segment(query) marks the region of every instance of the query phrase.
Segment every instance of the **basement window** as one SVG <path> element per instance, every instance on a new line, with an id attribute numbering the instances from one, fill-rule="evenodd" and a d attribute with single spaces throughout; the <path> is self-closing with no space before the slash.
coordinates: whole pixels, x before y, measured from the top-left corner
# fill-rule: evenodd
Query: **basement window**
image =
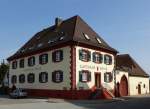
<path id="1" fill-rule="evenodd" d="M 90 38 L 87 34 L 83 33 L 83 34 L 85 38 L 85 39 L 90 40 Z"/>

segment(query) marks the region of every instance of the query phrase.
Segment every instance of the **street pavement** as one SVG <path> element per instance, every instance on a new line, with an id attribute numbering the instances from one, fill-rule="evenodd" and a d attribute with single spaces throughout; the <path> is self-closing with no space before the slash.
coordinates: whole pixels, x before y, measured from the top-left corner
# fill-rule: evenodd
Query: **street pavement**
<path id="1" fill-rule="evenodd" d="M 45 109 L 143 109 L 150 109 L 150 95 L 140 95 L 142 96 L 137 96 L 127 97 L 111 100 L 68 100 L 58 99 L 36 98 L 17 99 L 11 99 L 7 97 L 0 97 L 0 109 L 42 109 L 40 108 Z"/>

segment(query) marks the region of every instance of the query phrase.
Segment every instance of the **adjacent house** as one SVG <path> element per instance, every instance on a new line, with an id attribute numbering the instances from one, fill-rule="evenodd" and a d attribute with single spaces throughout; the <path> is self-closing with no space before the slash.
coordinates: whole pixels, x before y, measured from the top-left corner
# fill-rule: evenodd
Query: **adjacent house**
<path id="1" fill-rule="evenodd" d="M 149 93 L 149 76 L 137 63 L 131 56 L 127 54 L 122 54 L 124 55 L 117 55 L 116 62 L 117 69 L 116 70 L 117 86 L 116 84 L 118 91 L 117 91 L 121 96 L 132 95 L 145 94 Z M 120 78 L 120 74 L 121 76 L 123 78 Z"/>
<path id="2" fill-rule="evenodd" d="M 115 67 L 116 63 L 116 58 L 119 59 L 117 55 L 118 52 L 104 41 L 101 36 L 100 36 L 79 16 L 75 16 L 65 20 L 58 18 L 55 19 L 55 24 L 48 28 L 44 29 L 36 34 L 24 45 L 13 55 L 8 58 L 10 64 L 9 77 L 9 85 L 10 89 L 14 85 L 19 88 L 23 88 L 27 91 L 29 95 L 34 96 L 42 96 L 60 98 L 77 99 L 100 98 L 109 98 L 114 96 L 116 89 L 116 73 Z M 131 77 L 130 73 L 123 70 L 126 74 L 124 75 L 130 75 L 123 79 L 123 83 L 120 83 L 129 87 L 124 86 L 129 89 L 130 85 L 128 80 L 133 79 L 140 79 L 137 77 Z M 150 82 L 145 83 L 145 87 L 149 88 L 147 85 Z M 140 87 L 144 87 L 143 81 Z M 124 92 L 126 96 L 130 93 Z M 118 80 L 122 78 L 123 74 Z M 125 78 L 127 83 L 124 82 Z M 120 67 L 117 65 L 118 69 Z M 119 69 L 118 71 L 123 71 Z M 148 75 L 145 77 L 148 78 Z"/>

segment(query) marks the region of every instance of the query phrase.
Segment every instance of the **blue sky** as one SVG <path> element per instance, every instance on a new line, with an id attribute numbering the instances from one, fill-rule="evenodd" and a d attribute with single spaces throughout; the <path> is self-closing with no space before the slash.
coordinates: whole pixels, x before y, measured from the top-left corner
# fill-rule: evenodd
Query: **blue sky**
<path id="1" fill-rule="evenodd" d="M 150 45 L 150 16 L 149 12 L 150 8 L 150 0 L 52 0 L 0 0 L 0 60 L 5 59 L 9 56 L 13 54 L 18 49 L 37 32 L 45 28 L 54 24 L 55 17 L 60 17 L 65 19 L 78 14 L 99 34 L 113 47 L 117 49 L 121 53 L 129 53 L 146 71 L 150 74 Z"/>

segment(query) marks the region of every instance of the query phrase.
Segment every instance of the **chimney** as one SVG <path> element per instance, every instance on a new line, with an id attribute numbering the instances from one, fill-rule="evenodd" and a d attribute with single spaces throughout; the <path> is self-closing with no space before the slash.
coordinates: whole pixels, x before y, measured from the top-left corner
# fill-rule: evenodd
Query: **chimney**
<path id="1" fill-rule="evenodd" d="M 63 21 L 62 19 L 57 17 L 55 20 L 55 24 L 56 28 L 60 26 Z"/>

